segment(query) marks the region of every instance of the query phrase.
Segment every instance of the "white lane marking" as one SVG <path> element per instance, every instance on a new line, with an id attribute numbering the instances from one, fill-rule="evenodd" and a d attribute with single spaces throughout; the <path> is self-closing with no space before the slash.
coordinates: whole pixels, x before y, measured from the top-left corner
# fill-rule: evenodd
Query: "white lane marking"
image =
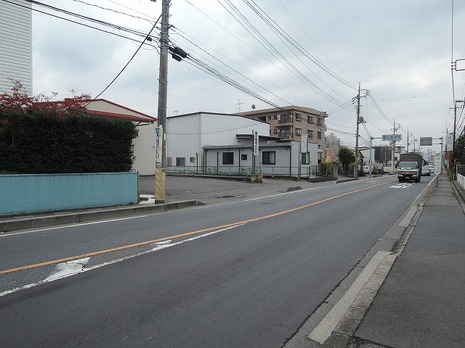
<path id="1" fill-rule="evenodd" d="M 41 232 L 60 229 L 85 226 L 90 225 L 101 224 L 105 223 L 122 221 L 127 220 L 143 218 L 149 215 L 137 215 L 139 216 L 134 216 L 122 218 L 109 219 L 96 221 L 79 223 L 79 222 L 75 223 L 58 226 L 49 227 L 34 229 L 30 229 L 25 231 L 21 231 L 17 232 L 13 231 L 2 233 L 0 233 L 0 238 L 5 237 L 11 237 L 19 235 L 26 234 Z"/>
<path id="2" fill-rule="evenodd" d="M 392 188 L 399 189 L 403 189 L 411 187 L 413 185 L 410 183 L 401 183 L 397 184 L 389 187 Z"/>
<path id="3" fill-rule="evenodd" d="M 153 244 L 155 247 L 152 249 L 127 256 L 100 264 L 85 268 L 81 268 L 79 272 L 71 274 L 71 273 L 62 276 L 56 279 L 52 279 L 49 277 L 43 280 L 12 289 L 0 292 L 0 297 L 23 290 L 35 287 L 43 284 L 49 282 L 64 278 L 80 273 L 85 272 L 120 262 L 125 260 L 130 259 L 146 254 L 164 249 L 209 236 L 215 234 L 239 227 L 245 225 L 243 222 L 242 224 L 238 224 L 199 235 L 173 243 L 172 244 L 170 240 Z"/>
<path id="4" fill-rule="evenodd" d="M 80 273 L 84 268 L 87 264 L 90 258 L 89 257 L 70 261 L 57 264 L 56 267 L 56 271 L 50 275 L 45 279 L 45 282 L 49 282 L 70 276 Z"/>
<path id="5" fill-rule="evenodd" d="M 330 336 L 344 315 L 350 307 L 357 296 L 373 274 L 379 265 L 390 253 L 386 251 L 378 251 L 364 268 L 352 285 L 342 297 L 308 336 L 311 339 L 321 344 L 323 344 Z"/>

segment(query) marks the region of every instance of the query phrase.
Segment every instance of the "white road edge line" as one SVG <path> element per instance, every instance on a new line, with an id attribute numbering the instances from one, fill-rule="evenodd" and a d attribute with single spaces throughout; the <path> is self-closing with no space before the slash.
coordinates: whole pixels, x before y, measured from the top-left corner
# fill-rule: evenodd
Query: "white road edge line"
<path id="1" fill-rule="evenodd" d="M 323 344 L 329 337 L 352 304 L 357 296 L 373 274 L 381 262 L 391 253 L 387 251 L 378 251 L 368 263 L 348 290 L 308 336 L 311 339 L 321 344 Z"/>
<path id="2" fill-rule="evenodd" d="M 53 230 L 69 228 L 74 227 L 78 227 L 105 223 L 122 221 L 127 220 L 143 218 L 149 215 L 138 215 L 136 216 L 132 216 L 128 217 L 120 218 L 109 219 L 96 221 L 86 222 L 78 222 L 64 225 L 47 227 L 31 229 L 24 231 L 14 232 L 16 231 L 10 231 L 6 233 L 0 233 L 0 238 L 11 237 L 19 235 Z"/>

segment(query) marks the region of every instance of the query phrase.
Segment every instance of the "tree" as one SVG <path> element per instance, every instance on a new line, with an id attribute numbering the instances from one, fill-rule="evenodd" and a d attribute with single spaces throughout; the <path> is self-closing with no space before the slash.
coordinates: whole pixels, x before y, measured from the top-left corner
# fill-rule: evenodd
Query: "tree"
<path id="1" fill-rule="evenodd" d="M 338 153 L 339 160 L 342 166 L 342 169 L 344 173 L 348 170 L 350 164 L 355 162 L 355 158 L 353 150 L 352 150 L 345 146 L 341 147 Z"/>

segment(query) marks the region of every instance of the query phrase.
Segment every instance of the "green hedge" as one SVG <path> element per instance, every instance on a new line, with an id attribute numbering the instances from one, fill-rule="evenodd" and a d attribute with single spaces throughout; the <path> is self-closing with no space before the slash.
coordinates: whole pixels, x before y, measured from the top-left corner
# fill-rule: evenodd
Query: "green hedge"
<path id="1" fill-rule="evenodd" d="M 119 172 L 131 170 L 133 159 L 133 140 L 137 135 L 137 130 L 131 121 L 92 116 L 82 113 L 76 113 L 63 115 L 57 112 L 37 109 L 31 109 L 26 112 L 20 111 L 13 111 L 5 112 L 0 110 L 0 173 L 72 173 L 95 172 Z"/>

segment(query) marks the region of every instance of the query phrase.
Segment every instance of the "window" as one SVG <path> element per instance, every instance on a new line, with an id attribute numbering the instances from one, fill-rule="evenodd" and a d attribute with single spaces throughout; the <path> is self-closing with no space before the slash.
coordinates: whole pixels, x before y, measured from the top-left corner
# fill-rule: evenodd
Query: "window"
<path id="1" fill-rule="evenodd" d="M 190 157 L 190 163 L 195 163 L 195 157 Z"/>
<path id="2" fill-rule="evenodd" d="M 279 133 L 278 132 L 277 128 L 274 128 L 273 133 L 275 134 Z"/>
<path id="3" fill-rule="evenodd" d="M 177 157 L 176 160 L 176 165 L 177 167 L 181 167 L 185 166 L 185 158 L 183 157 Z"/>
<path id="4" fill-rule="evenodd" d="M 272 116 L 270 114 L 268 117 L 268 120 L 271 120 Z"/>
<path id="5" fill-rule="evenodd" d="M 292 123 L 292 119 L 290 114 L 282 114 L 280 117 L 279 122 L 277 122 L 281 124 L 288 123 Z"/>
<path id="6" fill-rule="evenodd" d="M 274 115 L 274 120 L 277 120 L 278 119 L 278 115 Z"/>
<path id="7" fill-rule="evenodd" d="M 302 164 L 310 164 L 310 155 L 307 151 L 307 153 L 303 153 L 301 154 L 302 156 Z"/>
<path id="8" fill-rule="evenodd" d="M 241 154 L 241 160 L 245 161 L 246 159 L 247 161 L 247 154 Z"/>
<path id="9" fill-rule="evenodd" d="M 296 112 L 295 117 L 297 121 L 301 121 L 302 119 L 302 114 L 301 113 L 297 113 Z"/>
<path id="10" fill-rule="evenodd" d="M 311 124 L 313 124 L 314 123 L 313 116 L 308 115 L 307 118 L 307 122 Z"/>
<path id="11" fill-rule="evenodd" d="M 301 135 L 302 133 L 302 128 L 296 128 L 296 135 Z"/>
<path id="12" fill-rule="evenodd" d="M 313 130 L 307 130 L 307 131 L 309 138 L 313 138 Z"/>
<path id="13" fill-rule="evenodd" d="M 276 164 L 276 152 L 274 151 L 263 151 L 262 154 L 262 164 L 272 165 Z"/>
<path id="14" fill-rule="evenodd" d="M 318 139 L 322 139 L 322 132 L 320 131 L 317 132 L 317 137 Z"/>
<path id="15" fill-rule="evenodd" d="M 226 165 L 233 165 L 234 163 L 234 153 L 232 152 L 224 152 L 223 155 L 223 164 Z"/>

